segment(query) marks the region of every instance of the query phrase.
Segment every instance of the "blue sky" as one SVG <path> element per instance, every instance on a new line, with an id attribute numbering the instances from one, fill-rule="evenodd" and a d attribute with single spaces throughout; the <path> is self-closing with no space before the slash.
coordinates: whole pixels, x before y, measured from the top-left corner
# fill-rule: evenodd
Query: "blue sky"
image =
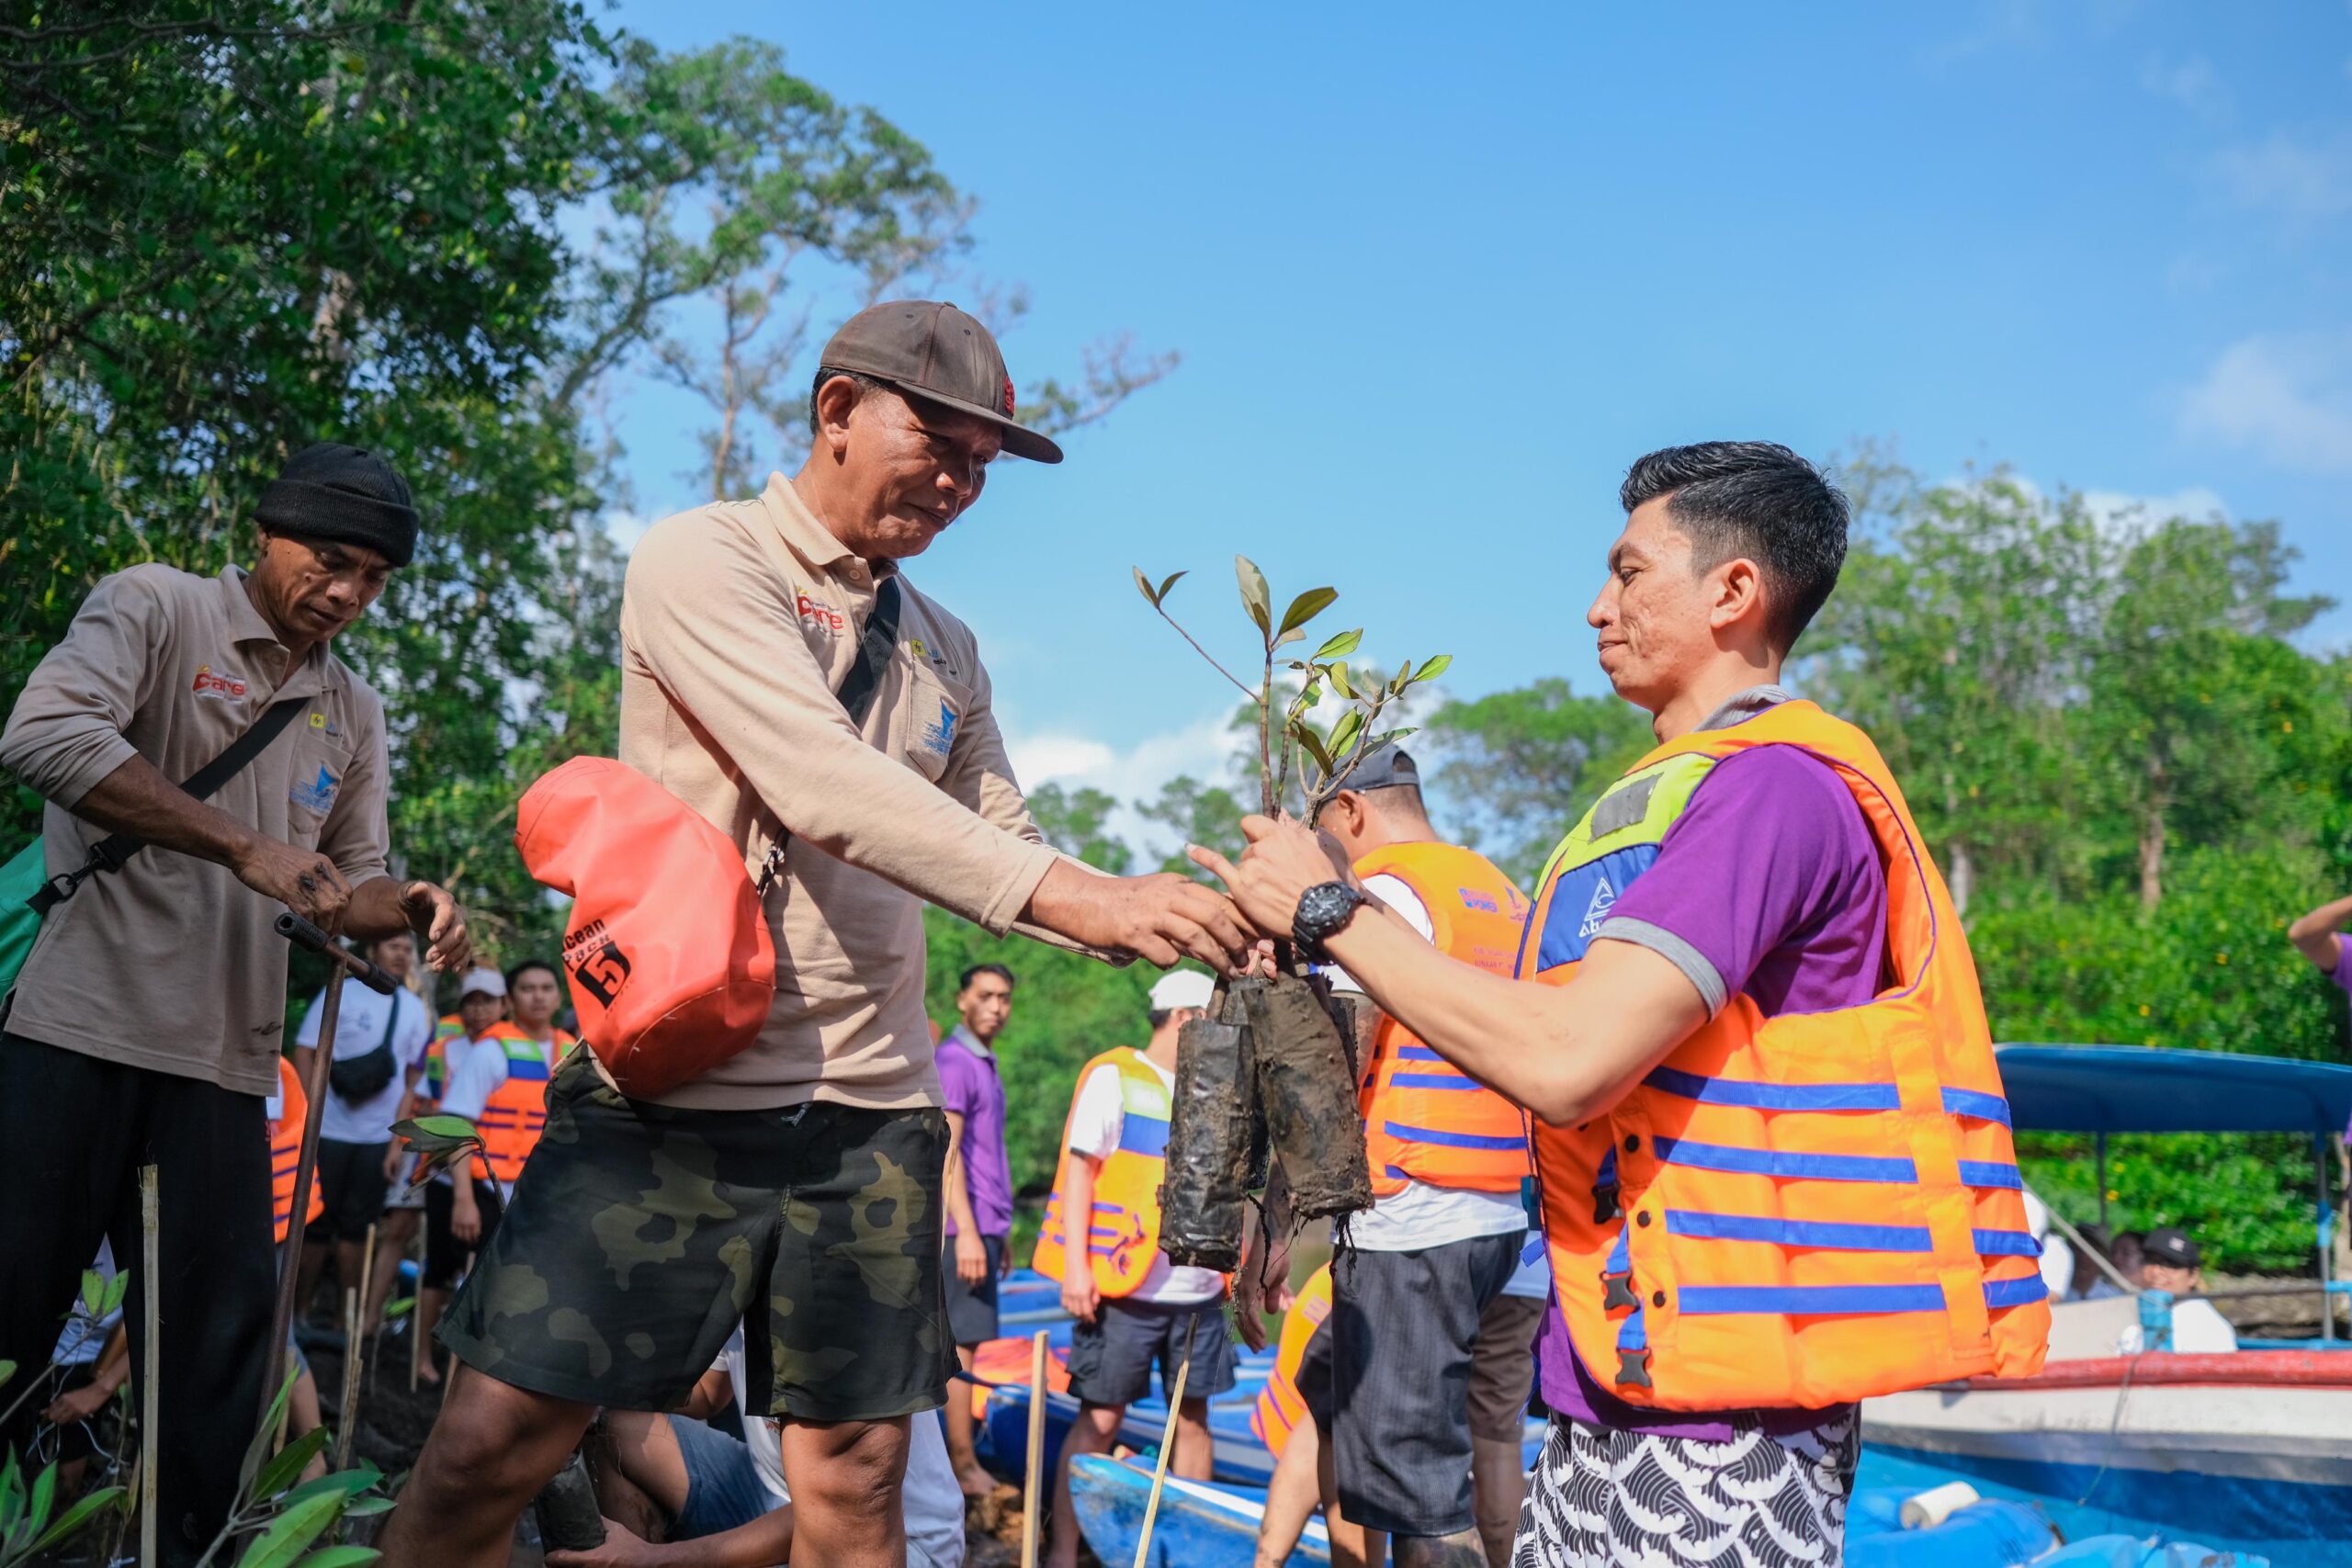
<path id="1" fill-rule="evenodd" d="M 1447 689 L 1471 696 L 1553 672 L 1602 690 L 1582 615 L 1620 519 L 1613 492 L 1628 461 L 1655 446 L 1719 436 L 1766 436 L 1825 457 L 1875 438 L 1931 478 L 2004 461 L 2039 483 L 2282 523 L 2304 554 L 2300 586 L 2352 599 L 2352 16 L 2342 1 L 2220 8 L 2187 3 L 1459 7 L 785 6 L 630 2 L 617 23 L 675 49 L 745 33 L 782 43 L 798 74 L 894 118 L 979 201 L 978 268 L 1028 287 L 1034 309 L 1004 344 L 1017 379 L 1074 367 L 1084 344 L 1114 332 L 1184 355 L 1178 372 L 1072 442 L 1063 468 L 1009 465 L 914 575 L 978 632 L 1023 773 L 1137 793 L 1221 756 L 1219 684 L 1136 595 L 1128 567 L 1195 572 L 1172 601 L 1195 630 L 1240 654 L 1229 557 L 1255 555 L 1281 593 L 1328 581 L 1342 597 L 1320 626 L 1365 625 L 1379 659 L 1453 652 Z M 677 393 L 643 388 L 622 406 L 639 503 L 652 515 L 691 503 L 696 411 Z M 2352 645 L 2352 610 L 2314 629 L 2318 645 Z"/>

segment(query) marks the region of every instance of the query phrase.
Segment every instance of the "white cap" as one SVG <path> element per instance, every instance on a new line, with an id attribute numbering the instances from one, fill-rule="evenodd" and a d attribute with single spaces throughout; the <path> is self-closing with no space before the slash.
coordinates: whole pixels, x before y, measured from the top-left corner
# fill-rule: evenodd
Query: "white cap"
<path id="1" fill-rule="evenodd" d="M 494 969 L 479 967 L 466 972 L 461 984 L 460 998 L 479 993 L 500 998 L 505 998 L 508 993 L 503 976 Z"/>
<path id="2" fill-rule="evenodd" d="M 1149 993 L 1149 1005 L 1152 1011 L 1170 1011 L 1181 1009 L 1204 1010 L 1211 1004 L 1214 984 L 1212 976 L 1200 971 L 1181 969 L 1168 972 L 1155 983 Z"/>

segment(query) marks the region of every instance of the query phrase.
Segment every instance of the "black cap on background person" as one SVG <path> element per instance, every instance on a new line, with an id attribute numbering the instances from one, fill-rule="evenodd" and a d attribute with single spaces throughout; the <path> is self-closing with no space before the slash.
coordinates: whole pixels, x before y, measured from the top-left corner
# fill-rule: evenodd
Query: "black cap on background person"
<path id="1" fill-rule="evenodd" d="M 420 523 L 406 482 L 385 458 L 370 450 L 323 441 L 297 453 L 265 490 L 253 513 L 265 531 L 357 545 L 375 551 L 394 567 L 408 566 L 413 556 Z"/>
<path id="2" fill-rule="evenodd" d="M 2142 1243 L 2145 1263 L 2177 1269 L 2196 1269 L 2201 1266 L 2201 1250 L 2196 1241 L 2181 1230 L 2172 1227 L 2160 1227 L 2147 1233 Z"/>

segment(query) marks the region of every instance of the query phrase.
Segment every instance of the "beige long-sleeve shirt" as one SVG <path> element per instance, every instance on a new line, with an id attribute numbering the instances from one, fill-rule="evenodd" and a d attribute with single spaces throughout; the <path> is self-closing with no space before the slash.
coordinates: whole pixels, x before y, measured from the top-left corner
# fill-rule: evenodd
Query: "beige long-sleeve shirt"
<path id="1" fill-rule="evenodd" d="M 71 814 L 85 795 L 135 754 L 177 783 L 210 761 L 281 697 L 313 698 L 268 748 L 214 794 L 208 803 L 266 837 L 327 854 L 352 886 L 386 874 L 388 752 L 379 696 L 322 646 L 288 672 L 286 650 L 248 597 L 241 568 L 210 579 L 150 563 L 105 578 L 89 592 L 64 638 L 35 668 L 0 735 L 0 765 L 48 799 L 42 840 L 50 875 L 74 871 L 107 831 Z M 245 887 L 227 867 L 151 846 L 117 873 L 93 875 L 48 915 L 19 976 L 6 1026 L 12 1032 L 76 1052 L 264 1096 L 277 1091 L 288 946 L 272 929 L 281 907 Z"/>
<path id="2" fill-rule="evenodd" d="M 778 987 L 769 1021 L 753 1047 L 662 1098 L 664 1104 L 707 1109 L 764 1108 L 818 1100 L 885 1110 L 940 1103 L 923 1003 L 925 951 L 920 904 L 926 899 L 1000 934 L 1011 929 L 1057 856 L 1032 823 L 992 713 L 989 683 L 970 629 L 899 577 L 903 601 L 897 645 L 864 727 L 854 727 L 833 693 L 850 668 L 876 590 L 875 571 L 827 532 L 780 473 L 756 500 L 705 505 L 656 524 L 634 549 L 624 593 L 620 755 L 735 840 L 755 875 L 773 844 L 787 833 L 784 873 L 770 887 L 764 906 L 777 951 Z"/>

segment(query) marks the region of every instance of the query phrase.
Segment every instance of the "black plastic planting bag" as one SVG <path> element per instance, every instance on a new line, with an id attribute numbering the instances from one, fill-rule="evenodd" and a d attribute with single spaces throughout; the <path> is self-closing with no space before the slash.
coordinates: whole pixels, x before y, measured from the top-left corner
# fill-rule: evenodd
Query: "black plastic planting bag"
<path id="1" fill-rule="evenodd" d="M 1279 1157 L 1290 1181 L 1295 1213 L 1301 1220 L 1338 1216 L 1370 1207 L 1373 1201 L 1363 1124 L 1357 1107 L 1355 1056 L 1323 979 L 1283 973 L 1272 979 L 1238 980 L 1232 988 L 1245 1010 L 1253 1043 L 1257 1094 L 1273 1154 Z"/>
<path id="2" fill-rule="evenodd" d="M 1173 1263 L 1229 1270 L 1238 1266 L 1254 1166 L 1262 1159 L 1263 1134 L 1253 1137 L 1254 1102 L 1251 1044 L 1240 1004 L 1221 987 L 1209 1015 L 1189 1020 L 1181 1030 L 1164 1178 L 1160 1192 L 1162 1249 Z"/>

